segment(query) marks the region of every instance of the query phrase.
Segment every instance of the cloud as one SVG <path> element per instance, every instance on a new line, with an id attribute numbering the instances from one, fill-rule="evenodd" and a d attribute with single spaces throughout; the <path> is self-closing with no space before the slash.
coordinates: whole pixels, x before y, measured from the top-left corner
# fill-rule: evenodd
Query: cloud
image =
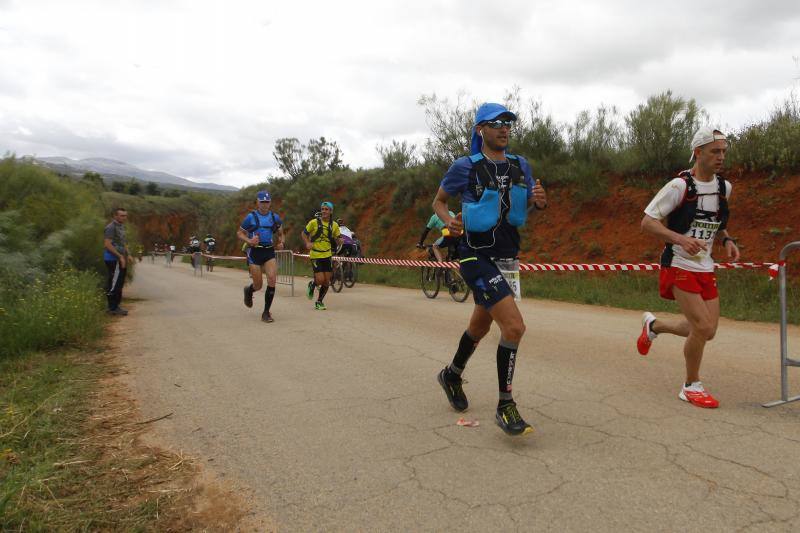
<path id="1" fill-rule="evenodd" d="M 443 0 L 363 3 L 357 1 L 211 4 L 148 0 L 148 5 L 85 0 L 77 9 L 74 3 L 0 1 L 0 147 L 22 152 L 75 157 L 110 157 L 189 178 L 241 185 L 260 181 L 277 170 L 272 154 L 275 139 L 294 136 L 304 141 L 321 136 L 337 141 L 352 167 L 378 165 L 375 145 L 394 138 L 421 141 L 427 129 L 418 96 L 432 93 L 453 98 L 461 91 L 480 101 L 500 99 L 511 86 L 522 86 L 524 98 L 538 98 L 559 120 L 570 121 L 579 110 L 603 103 L 617 105 L 623 113 L 666 88 L 697 101 L 723 120 L 734 125 L 765 115 L 800 73 L 791 58 L 800 54 L 796 38 L 800 24 L 800 3 L 779 1 L 674 1 L 667 5 L 628 0 L 597 2 Z"/>

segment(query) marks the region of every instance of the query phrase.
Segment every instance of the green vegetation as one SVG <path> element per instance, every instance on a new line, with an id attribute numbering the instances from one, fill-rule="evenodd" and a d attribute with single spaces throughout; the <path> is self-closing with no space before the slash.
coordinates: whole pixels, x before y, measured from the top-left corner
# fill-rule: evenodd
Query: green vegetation
<path id="1" fill-rule="evenodd" d="M 43 168 L 17 162 L 13 157 L 0 161 L 0 339 L 0 357 L 64 345 L 80 345 L 100 335 L 104 320 L 101 284 L 101 275 L 105 270 L 101 255 L 104 223 L 103 208 L 97 200 L 101 187 L 95 180 L 60 178 Z"/>
<path id="2" fill-rule="evenodd" d="M 102 293 L 98 287 L 98 277 L 90 273 L 73 271 L 56 271 L 48 276 L 45 281 L 37 279 L 23 291 L 18 291 L 15 298 L 7 296 L 0 310 L 0 336 L 2 340 L 2 352 L 6 355 L 15 355 L 29 351 L 68 345 L 84 345 L 100 336 L 105 322 L 104 314 L 105 304 Z"/>

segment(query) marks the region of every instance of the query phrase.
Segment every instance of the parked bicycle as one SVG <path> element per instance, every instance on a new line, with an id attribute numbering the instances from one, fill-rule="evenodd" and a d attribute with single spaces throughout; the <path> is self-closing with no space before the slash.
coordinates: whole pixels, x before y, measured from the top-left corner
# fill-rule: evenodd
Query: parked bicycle
<path id="1" fill-rule="evenodd" d="M 458 268 L 449 268 L 425 266 L 421 270 L 421 286 L 425 296 L 432 299 L 437 296 L 442 286 L 446 287 L 449 294 L 456 302 L 464 302 L 468 297 L 470 293 L 470 289 L 462 277 Z M 457 251 L 452 247 L 448 247 L 446 261 L 458 261 Z M 432 249 L 432 245 L 424 245 L 428 253 L 428 259 L 431 261 L 437 261 Z"/>

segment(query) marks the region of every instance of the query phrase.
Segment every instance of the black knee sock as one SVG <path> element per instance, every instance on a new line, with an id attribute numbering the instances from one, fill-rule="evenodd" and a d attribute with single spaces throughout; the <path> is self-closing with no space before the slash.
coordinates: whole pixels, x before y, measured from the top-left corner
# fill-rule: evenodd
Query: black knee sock
<path id="1" fill-rule="evenodd" d="M 469 335 L 467 331 L 465 331 L 460 339 L 457 351 L 454 356 L 452 363 L 448 366 L 450 371 L 460 376 L 464 370 L 469 359 L 476 349 L 478 342 Z"/>
<path id="2" fill-rule="evenodd" d="M 265 312 L 269 312 L 271 307 L 275 292 L 275 287 L 268 286 L 266 290 L 265 297 Z"/>
<path id="3" fill-rule="evenodd" d="M 324 285 L 319 288 L 318 302 L 322 302 L 324 297 L 327 292 L 328 288 L 328 286 Z"/>
<path id="4" fill-rule="evenodd" d="M 518 345 L 507 341 L 501 338 L 497 351 L 497 365 L 500 399 L 500 405 L 513 401 L 512 394 L 512 384 Z"/>

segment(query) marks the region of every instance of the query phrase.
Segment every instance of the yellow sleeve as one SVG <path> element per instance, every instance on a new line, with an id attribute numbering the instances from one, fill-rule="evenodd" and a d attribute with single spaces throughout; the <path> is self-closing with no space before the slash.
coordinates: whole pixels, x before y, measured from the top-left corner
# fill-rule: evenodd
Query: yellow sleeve
<path id="1" fill-rule="evenodd" d="M 337 238 L 341 236 L 340 229 L 338 223 L 334 222 L 333 221 L 333 225 L 332 234 L 334 238 Z"/>
<path id="2" fill-rule="evenodd" d="M 317 224 L 316 219 L 311 219 L 308 223 L 305 228 L 305 230 L 311 237 L 317 230 Z"/>

